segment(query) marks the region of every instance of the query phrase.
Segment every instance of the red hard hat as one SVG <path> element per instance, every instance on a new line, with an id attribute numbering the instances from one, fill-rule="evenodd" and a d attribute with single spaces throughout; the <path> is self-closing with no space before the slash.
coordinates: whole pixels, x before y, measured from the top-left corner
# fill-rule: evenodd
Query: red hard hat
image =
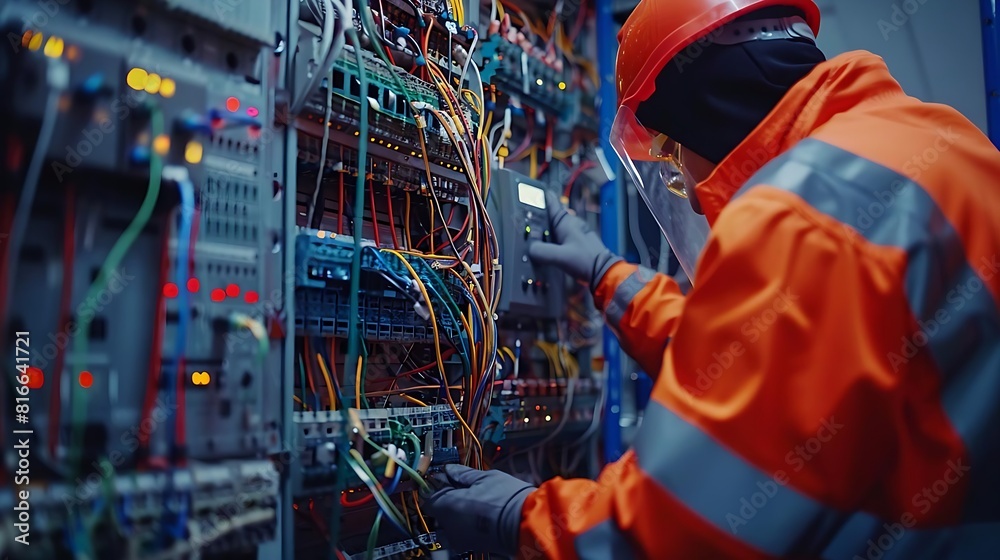
<path id="1" fill-rule="evenodd" d="M 819 9 L 812 0 L 642 0 L 626 21 L 618 35 L 619 45 L 616 67 L 616 84 L 620 106 L 626 106 L 635 111 L 639 103 L 649 98 L 655 89 L 655 80 L 665 65 L 678 53 L 711 31 L 749 12 L 772 6 L 788 6 L 802 10 L 813 33 L 818 34 L 820 19 Z"/>

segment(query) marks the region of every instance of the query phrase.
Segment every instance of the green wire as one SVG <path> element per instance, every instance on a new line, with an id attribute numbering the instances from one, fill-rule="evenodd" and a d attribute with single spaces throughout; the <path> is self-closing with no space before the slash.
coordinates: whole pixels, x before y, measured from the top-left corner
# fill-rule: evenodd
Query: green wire
<path id="1" fill-rule="evenodd" d="M 383 511 L 398 525 L 405 528 L 405 524 L 402 513 L 397 509 L 383 489 L 378 486 L 377 482 L 377 478 L 368 467 L 363 460 L 359 460 L 351 454 L 347 454 L 345 457 L 351 467 L 363 482 L 369 487 Z M 397 463 L 401 466 L 405 463 Z M 356 450 L 350 450 L 356 452 Z"/>
<path id="2" fill-rule="evenodd" d="M 383 513 L 379 511 L 368 537 L 366 554 L 365 557 L 368 560 L 372 560 L 374 557 L 374 552 L 377 542 L 378 533 L 380 529 L 381 521 L 383 517 Z"/>
<path id="3" fill-rule="evenodd" d="M 375 24 L 371 17 L 370 8 L 367 6 L 361 6 L 358 10 L 363 29 L 366 35 L 372 38 L 371 42 L 375 49 L 376 53 L 388 67 L 390 75 L 409 105 L 412 101 L 414 95 L 405 84 L 397 75 L 393 69 L 394 65 L 390 61 L 381 43 L 377 38 L 377 32 L 373 31 Z M 359 73 L 363 73 L 364 62 L 362 58 L 360 48 L 356 46 L 355 52 L 359 67 Z M 362 83 L 361 91 L 363 96 L 366 95 L 367 88 Z M 366 109 L 364 101 L 362 102 L 362 110 Z M 348 32 L 354 32 L 353 27 Z M 364 137 L 364 133 L 360 136 Z"/>
<path id="4" fill-rule="evenodd" d="M 426 491 L 430 490 L 430 487 L 424 479 L 422 475 L 404 462 L 396 461 L 398 466 L 402 467 L 421 488 Z M 380 452 L 387 456 L 390 456 L 387 450 L 372 440 L 366 435 L 362 435 L 364 441 Z M 375 480 L 374 475 L 372 480 Z"/>
<path id="5" fill-rule="evenodd" d="M 150 156 L 149 181 L 146 195 L 138 211 L 133 219 L 111 249 L 96 278 L 90 286 L 84 299 L 84 303 L 96 301 L 102 290 L 106 288 L 108 278 L 114 270 L 118 268 L 128 251 L 147 224 L 154 210 L 160 191 L 162 159 L 152 150 Z M 70 454 L 69 459 L 73 469 L 78 474 L 84 422 L 86 413 L 87 392 L 81 388 L 73 388 L 71 394 L 72 425 Z M 81 372 L 86 370 L 87 347 L 90 327 L 94 314 L 83 313 L 73 340 L 73 366 L 72 371 Z M 162 112 L 154 105 L 151 109 L 151 129 L 150 138 L 157 138 L 164 129 Z"/>
<path id="6" fill-rule="evenodd" d="M 359 335 L 358 326 L 361 258 L 361 244 L 360 227 L 353 232 L 354 250 L 352 257 L 350 284 L 348 346 L 345 364 L 355 364 L 358 357 Z M 355 188 L 354 215 L 357 220 L 361 220 L 364 212 L 364 192 L 366 176 L 369 120 L 368 104 L 362 101 L 359 112 L 359 133 L 358 158 L 359 166 Z M 330 546 L 328 550 L 328 559 L 337 560 L 337 546 L 340 530 L 341 505 L 339 499 L 333 499 L 328 524 L 330 536 Z M 362 56 L 362 45 L 354 26 L 347 26 L 347 35 L 354 48 L 359 68 L 358 77 L 361 92 L 368 92 L 367 75 Z M 337 472 L 346 472 L 347 454 L 337 453 Z M 343 489 L 345 477 L 339 475 L 334 485 L 334 496 L 338 496 Z M 353 395 L 347 390 L 348 395 L 341 399 L 345 409 L 353 406 Z M 342 440 L 338 447 L 348 443 Z"/>
<path id="7" fill-rule="evenodd" d="M 364 211 L 364 192 L 367 172 L 368 128 L 368 104 L 362 102 L 360 112 L 358 158 L 358 172 L 356 180 L 354 205 L 355 227 L 353 233 L 354 249 L 350 282 L 348 348 L 346 363 L 353 365 L 357 363 L 359 352 L 359 336 L 358 327 L 360 282 L 362 249 L 361 244 L 361 224 Z M 349 26 L 347 33 L 355 48 L 358 57 L 362 49 L 356 30 Z M 359 80 L 361 92 L 367 92 L 367 76 L 363 62 L 359 62 Z M 349 408 L 355 406 L 350 394 L 346 397 L 345 407 Z M 363 14 L 366 10 L 357 10 Z"/>

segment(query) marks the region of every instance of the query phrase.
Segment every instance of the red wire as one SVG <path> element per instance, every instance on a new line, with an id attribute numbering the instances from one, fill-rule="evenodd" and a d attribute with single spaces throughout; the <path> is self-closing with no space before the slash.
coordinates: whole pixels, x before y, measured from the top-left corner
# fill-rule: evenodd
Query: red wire
<path id="1" fill-rule="evenodd" d="M 362 498 L 356 501 L 349 501 L 347 498 L 347 493 L 342 493 L 340 499 L 342 506 L 350 508 L 357 507 L 364 505 L 374 500 L 374 495 L 370 491 Z"/>
<path id="2" fill-rule="evenodd" d="M 58 325 L 62 332 L 67 332 L 69 319 L 69 309 L 71 305 L 74 273 L 75 245 L 75 185 L 71 182 L 66 188 L 66 207 L 64 225 L 63 254 L 63 279 L 58 320 Z M 50 456 L 54 458 L 58 447 L 61 405 L 60 398 L 60 384 L 65 361 L 65 349 L 60 345 L 56 358 L 52 378 L 52 391 L 50 395 L 50 418 L 48 439 L 49 443 Z"/>
<path id="3" fill-rule="evenodd" d="M 147 425 L 146 420 L 150 418 L 151 412 L 157 396 L 162 364 L 162 340 L 164 328 L 166 311 L 165 300 L 162 294 L 162 288 L 166 284 L 169 265 L 168 251 L 169 231 L 169 218 L 164 225 L 163 242 L 161 248 L 161 259 L 159 281 L 157 288 L 157 309 L 153 332 L 153 336 L 145 394 L 141 417 L 140 426 Z M 148 449 L 151 434 L 140 428 L 138 436 L 142 450 Z"/>
<path id="4" fill-rule="evenodd" d="M 380 239 L 379 228 L 377 218 L 373 183 L 372 179 L 369 179 L 369 194 L 371 206 L 371 215 L 373 226 L 373 235 L 376 246 L 381 246 Z"/>
<path id="5" fill-rule="evenodd" d="M 433 232 L 426 235 L 415 244 L 415 248 L 419 247 L 433 235 L 439 232 L 445 228 L 445 226 L 436 227 Z M 469 219 L 469 215 L 468 213 L 458 235 L 454 236 L 455 239 L 460 238 L 468 224 Z M 457 206 L 453 206 L 449 214 L 447 223 L 451 223 Z"/>
<path id="6" fill-rule="evenodd" d="M 337 231 L 338 235 L 343 233 L 342 225 L 344 212 L 344 199 L 345 195 L 344 172 L 339 172 L 339 206 L 337 220 Z"/>
<path id="7" fill-rule="evenodd" d="M 572 189 L 576 180 L 583 171 L 595 167 L 595 164 L 591 161 L 585 161 L 572 172 L 566 183 L 566 186 L 564 190 L 563 196 L 569 199 L 572 193 Z"/>
<path id="8" fill-rule="evenodd" d="M 397 236 L 392 203 L 392 197 L 391 188 L 386 184 L 389 223 L 392 237 L 393 245 L 395 249 L 399 249 L 399 244 Z"/>

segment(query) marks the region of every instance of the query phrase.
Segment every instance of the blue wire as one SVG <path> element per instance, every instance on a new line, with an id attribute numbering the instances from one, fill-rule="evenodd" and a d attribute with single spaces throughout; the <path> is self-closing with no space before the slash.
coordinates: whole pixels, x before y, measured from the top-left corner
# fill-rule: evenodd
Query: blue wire
<path id="1" fill-rule="evenodd" d="M 190 315 L 188 291 L 185 286 L 189 275 L 188 269 L 195 201 L 194 196 L 194 187 L 189 178 L 178 182 L 181 201 L 181 209 L 177 248 L 176 283 L 180 287 L 178 297 L 178 319 L 174 353 L 175 367 L 179 367 L 186 349 L 187 333 Z M 174 368 L 167 368 L 165 376 L 165 382 L 170 398 L 168 402 L 172 405 L 176 402 L 176 381 L 173 377 Z M 168 430 L 168 441 L 175 442 L 174 423 L 169 420 L 170 412 L 168 412 L 167 426 Z"/>
<path id="2" fill-rule="evenodd" d="M 178 230 L 178 239 L 176 255 L 177 284 L 180 288 L 178 296 L 178 319 L 174 353 L 174 367 L 165 369 L 164 380 L 168 396 L 167 429 L 167 440 L 172 446 L 176 440 L 175 424 L 172 420 L 170 410 L 176 402 L 176 381 L 173 373 L 180 365 L 186 349 L 187 333 L 190 314 L 188 293 L 186 283 L 189 276 L 189 257 L 192 240 L 192 226 L 195 205 L 194 188 L 193 183 L 188 179 L 178 181 L 181 203 L 180 224 Z M 168 475 L 169 481 L 164 493 L 164 499 L 173 489 L 174 477 L 172 467 Z M 168 516 L 164 516 L 164 525 Z"/>

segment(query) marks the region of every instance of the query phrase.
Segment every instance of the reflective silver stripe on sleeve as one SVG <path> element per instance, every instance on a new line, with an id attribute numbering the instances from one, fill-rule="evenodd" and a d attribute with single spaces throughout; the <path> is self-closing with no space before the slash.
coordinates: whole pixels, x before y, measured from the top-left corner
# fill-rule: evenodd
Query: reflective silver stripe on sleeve
<path id="1" fill-rule="evenodd" d="M 582 560 L 627 560 L 635 557 L 627 540 L 620 530 L 614 525 L 613 521 L 609 519 L 593 527 L 587 531 L 577 536 L 574 542 L 574 547 L 578 557 Z"/>
<path id="2" fill-rule="evenodd" d="M 628 306 L 634 298 L 655 276 L 655 272 L 647 268 L 640 266 L 636 270 L 623 281 L 616 289 L 611 299 L 606 306 L 605 311 L 606 317 L 613 327 L 618 328 L 621 321 Z"/>

